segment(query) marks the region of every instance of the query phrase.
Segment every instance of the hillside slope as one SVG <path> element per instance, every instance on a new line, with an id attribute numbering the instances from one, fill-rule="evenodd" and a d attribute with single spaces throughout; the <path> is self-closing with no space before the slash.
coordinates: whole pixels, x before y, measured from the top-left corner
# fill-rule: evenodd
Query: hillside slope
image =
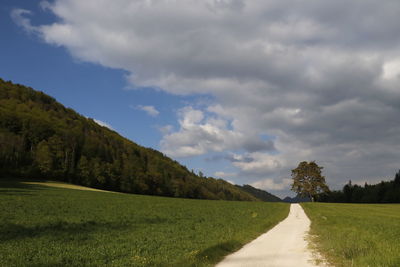
<path id="1" fill-rule="evenodd" d="M 158 151 L 140 146 L 109 129 L 99 125 L 91 119 L 82 116 L 73 110 L 65 107 L 53 98 L 43 93 L 24 86 L 5 81 L 0 78 L 0 176 L 14 176 L 30 178 L 51 178 L 92 187 L 124 192 L 166 196 L 208 199 L 241 200 L 256 201 L 256 198 L 231 184 L 221 179 L 199 177 L 177 162 L 167 157 Z"/>
<path id="2" fill-rule="evenodd" d="M 250 185 L 241 185 L 243 186 L 235 185 L 242 190 L 247 192 L 257 198 L 263 201 L 268 202 L 282 202 L 282 200 L 278 197 L 266 191 L 256 188 L 255 188 Z"/>

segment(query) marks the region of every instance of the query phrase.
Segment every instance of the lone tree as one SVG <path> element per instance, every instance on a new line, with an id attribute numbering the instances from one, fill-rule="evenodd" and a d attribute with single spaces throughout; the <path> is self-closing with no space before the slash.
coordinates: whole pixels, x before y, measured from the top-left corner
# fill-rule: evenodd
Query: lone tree
<path id="1" fill-rule="evenodd" d="M 304 197 L 309 197 L 313 203 L 314 202 L 315 196 L 319 193 L 324 192 L 328 192 L 329 190 L 328 186 L 326 185 L 325 178 L 321 173 L 322 167 L 318 166 L 314 161 L 308 162 L 304 161 L 299 163 L 298 167 L 292 170 L 292 174 L 293 182 L 291 190 L 299 194 Z"/>

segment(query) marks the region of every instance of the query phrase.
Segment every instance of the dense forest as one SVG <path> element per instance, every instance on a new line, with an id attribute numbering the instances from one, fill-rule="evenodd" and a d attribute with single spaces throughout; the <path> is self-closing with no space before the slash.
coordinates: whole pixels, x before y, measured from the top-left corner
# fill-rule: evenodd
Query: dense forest
<path id="1" fill-rule="evenodd" d="M 93 120 L 85 117 L 59 103 L 53 98 L 43 93 L 24 86 L 0 79 L 0 177 L 12 177 L 35 178 L 59 180 L 92 187 L 124 192 L 154 195 L 206 199 L 243 200 L 252 201 L 259 200 L 250 194 L 221 179 L 209 178 L 197 175 L 175 161 L 167 157 L 158 151 L 140 146 L 121 136 L 114 131 L 99 125 Z"/>
<path id="2" fill-rule="evenodd" d="M 324 194 L 320 194 L 317 201 L 324 202 L 331 202 L 354 203 L 400 203 L 400 170 L 395 176 L 394 180 L 390 181 L 383 181 L 377 184 L 371 185 L 365 183 L 365 185 L 361 186 L 354 184 L 350 181 L 344 186 L 342 190 L 336 191 L 332 191 L 328 193 Z"/>
<path id="3" fill-rule="evenodd" d="M 259 199 L 266 202 L 281 202 L 282 200 L 278 197 L 270 193 L 260 189 L 252 187 L 251 185 L 245 185 L 241 186 L 239 185 L 235 185 L 239 188 L 249 193 Z"/>

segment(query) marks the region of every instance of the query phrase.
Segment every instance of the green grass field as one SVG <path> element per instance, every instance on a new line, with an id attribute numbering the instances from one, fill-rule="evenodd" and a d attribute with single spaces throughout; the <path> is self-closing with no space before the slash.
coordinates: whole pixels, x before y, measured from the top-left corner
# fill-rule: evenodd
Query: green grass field
<path id="1" fill-rule="evenodd" d="M 335 266 L 386 267 L 400 267 L 400 204 L 348 204 L 326 203 L 303 203 L 302 205 L 306 213 L 312 222 L 311 229 L 311 234 L 316 235 L 315 240 L 321 253 Z"/>
<path id="2" fill-rule="evenodd" d="M 210 266 L 273 226 L 288 215 L 289 204 L 279 203 L 215 201 L 181 199 L 75 190 L 20 183 L 0 180 L 0 266 Z"/>

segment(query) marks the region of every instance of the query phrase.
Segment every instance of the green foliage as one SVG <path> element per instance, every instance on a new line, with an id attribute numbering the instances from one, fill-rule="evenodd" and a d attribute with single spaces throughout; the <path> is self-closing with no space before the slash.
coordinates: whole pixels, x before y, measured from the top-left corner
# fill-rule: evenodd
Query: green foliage
<path id="1" fill-rule="evenodd" d="M 354 185 L 350 181 L 345 185 L 341 191 L 334 191 L 322 194 L 320 194 L 317 198 L 319 202 L 328 202 L 351 203 L 400 203 L 400 170 L 395 176 L 394 180 L 390 181 L 383 181 L 379 183 L 374 185 L 369 185 L 366 182 L 364 186 Z"/>
<path id="2" fill-rule="evenodd" d="M 29 266 L 212 266 L 226 255 L 236 250 L 265 231 L 271 228 L 288 215 L 289 205 L 282 203 L 217 201 L 170 198 L 129 194 L 86 191 L 55 188 L 0 180 L 0 266 L 18 267 Z"/>
<path id="3" fill-rule="evenodd" d="M 235 186 L 239 188 L 242 190 L 247 192 L 257 198 L 263 201 L 270 202 L 281 202 L 282 200 L 278 197 L 270 193 L 260 189 L 252 187 L 253 186 L 247 185 L 245 185 L 241 186 L 237 185 Z"/>
<path id="4" fill-rule="evenodd" d="M 396 267 L 400 266 L 400 229 L 399 225 L 400 219 L 400 205 L 396 204 L 339 204 L 317 203 L 301 203 L 306 213 L 311 220 L 311 234 L 314 236 L 318 250 L 336 267 L 344 267 L 351 266 L 358 267 L 373 266 Z"/>
<path id="5" fill-rule="evenodd" d="M 53 157 L 55 160 L 55 158 L 50 151 L 47 141 L 43 140 L 38 145 L 36 149 L 35 158 L 35 162 L 38 167 L 43 174 L 49 174 L 53 168 Z"/>
<path id="6" fill-rule="evenodd" d="M 177 162 L 172 160 L 156 150 L 142 147 L 124 138 L 117 133 L 82 116 L 71 109 L 66 108 L 51 97 L 27 87 L 0 80 L 0 175 L 10 175 L 19 177 L 38 178 L 48 177 L 54 179 L 99 188 L 124 192 L 165 196 L 208 199 L 241 200 L 254 201 L 258 199 L 223 180 L 198 176 Z"/>
<path id="7" fill-rule="evenodd" d="M 321 192 L 327 192 L 330 190 L 326 184 L 325 179 L 321 172 L 323 167 L 318 166 L 314 161 L 308 162 L 304 161 L 299 164 L 297 168 L 292 170 L 292 174 L 293 182 L 291 190 L 299 194 L 304 197 L 309 197 L 313 202 L 316 195 Z"/>

